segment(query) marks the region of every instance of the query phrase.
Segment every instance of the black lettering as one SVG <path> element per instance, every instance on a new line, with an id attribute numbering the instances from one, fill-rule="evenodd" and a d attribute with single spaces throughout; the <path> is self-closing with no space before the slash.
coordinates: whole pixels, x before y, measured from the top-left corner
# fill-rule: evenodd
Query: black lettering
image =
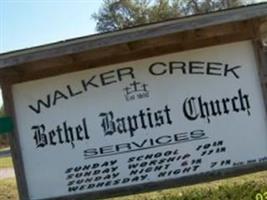
<path id="1" fill-rule="evenodd" d="M 179 69 L 181 70 L 183 74 L 186 74 L 186 71 L 185 66 L 186 66 L 185 62 L 182 62 L 174 61 L 169 63 L 170 67 L 170 74 L 173 74 L 174 70 Z"/>
<path id="2" fill-rule="evenodd" d="M 50 108 L 51 106 L 51 99 L 50 95 L 47 95 L 46 97 L 46 101 L 44 101 L 40 99 L 38 99 L 37 104 L 37 105 L 35 108 L 33 105 L 29 105 L 29 108 L 33 111 L 38 114 L 41 112 L 41 108 L 43 107 Z"/>
<path id="3" fill-rule="evenodd" d="M 88 87 L 91 86 L 95 88 L 100 86 L 94 83 L 93 84 L 93 80 L 97 77 L 95 75 L 93 76 L 87 81 L 83 80 L 81 81 L 84 91 L 88 91 Z"/>
<path id="4" fill-rule="evenodd" d="M 117 81 L 113 79 L 115 78 L 114 74 L 114 70 L 100 74 L 100 79 L 103 86 L 108 85 L 114 83 L 118 82 Z"/>
<path id="5" fill-rule="evenodd" d="M 236 71 L 234 71 L 238 69 L 242 67 L 240 66 L 235 66 L 231 68 L 230 69 L 228 64 L 226 64 L 225 67 L 224 72 L 224 76 L 228 76 L 228 73 L 232 73 L 230 74 L 234 75 L 235 78 L 239 79 L 239 77 Z"/>
<path id="6" fill-rule="evenodd" d="M 149 72 L 153 75 L 157 75 L 156 76 L 165 74 L 167 71 L 168 70 L 164 69 L 165 66 L 166 68 L 166 64 L 161 62 L 159 62 L 151 64 L 149 68 Z M 163 69 L 164 70 L 158 71 L 156 73 L 155 68 L 157 66 L 161 68 L 163 67 Z"/>
<path id="7" fill-rule="evenodd" d="M 67 100 L 68 98 L 65 94 L 58 90 L 56 90 L 54 94 L 54 96 L 53 105 L 57 105 L 56 104 L 59 99 L 63 99 Z"/>
<path id="8" fill-rule="evenodd" d="M 90 148 L 92 149 L 88 149 L 84 150 L 84 156 L 85 158 L 89 158 L 89 157 L 98 155 L 98 152 L 96 148 Z"/>
<path id="9" fill-rule="evenodd" d="M 207 75 L 213 75 L 220 76 L 222 75 L 221 71 L 221 67 L 214 67 L 216 66 L 220 66 L 224 65 L 222 63 L 212 62 L 208 62 L 207 65 Z"/>
<path id="10" fill-rule="evenodd" d="M 134 73 L 134 69 L 131 67 L 125 67 L 127 68 L 118 69 L 117 72 L 119 81 L 122 81 L 122 77 L 127 76 L 129 76 L 133 79 L 135 79 Z"/>
<path id="11" fill-rule="evenodd" d="M 68 85 L 66 86 L 69 93 L 71 97 L 72 97 L 82 94 L 83 91 L 79 90 L 81 91 L 77 91 L 76 94 L 72 89 L 70 85 Z"/>
<path id="12" fill-rule="evenodd" d="M 189 73 L 192 74 L 204 74 L 203 67 L 204 69 L 204 64 L 206 63 L 199 61 L 190 61 L 189 64 Z"/>

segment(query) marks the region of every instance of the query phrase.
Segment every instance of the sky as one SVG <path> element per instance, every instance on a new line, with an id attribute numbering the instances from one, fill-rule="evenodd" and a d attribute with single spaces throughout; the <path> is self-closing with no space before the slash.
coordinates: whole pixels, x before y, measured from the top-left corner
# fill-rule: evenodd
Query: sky
<path id="1" fill-rule="evenodd" d="M 0 0 L 0 53 L 46 44 L 96 33 L 95 28 L 96 22 L 92 19 L 91 15 L 99 10 L 103 0 Z M 1 90 L 0 91 L 0 106 L 2 105 Z"/>
<path id="2" fill-rule="evenodd" d="M 95 28 L 96 24 L 91 15 L 98 11 L 103 1 L 101 0 L 0 0 L 0 53 L 46 44 L 60 41 L 68 39 L 92 34 L 96 33 Z M 2 105 L 1 92 L 0 94 L 0 106 Z M 259 2 L 267 0 L 255 0 Z"/>
<path id="3" fill-rule="evenodd" d="M 0 53 L 31 47 L 63 40 L 88 35 L 96 33 L 95 28 L 96 22 L 92 19 L 91 15 L 98 11 L 103 1 L 101 0 L 0 0 Z M 259 2 L 264 0 L 255 0 Z"/>
<path id="4" fill-rule="evenodd" d="M 102 2 L 101 0 L 0 0 L 0 53 L 39 45 L 63 40 L 95 33 L 95 21 L 91 18 L 92 13 L 97 12 Z"/>

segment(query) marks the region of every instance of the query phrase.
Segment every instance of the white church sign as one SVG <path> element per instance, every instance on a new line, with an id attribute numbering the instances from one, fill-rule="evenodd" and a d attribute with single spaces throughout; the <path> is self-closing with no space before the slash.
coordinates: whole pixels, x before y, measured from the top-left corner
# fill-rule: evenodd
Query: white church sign
<path id="1" fill-rule="evenodd" d="M 80 194 L 94 194 L 111 191 L 119 191 L 129 187 L 133 188 L 153 184 L 157 186 L 172 180 L 179 181 L 181 178 L 258 164 L 267 161 L 267 131 L 264 105 L 253 47 L 251 41 L 245 41 L 154 57 L 61 75 L 38 80 L 14 84 L 12 90 L 14 98 L 16 119 L 30 199 L 41 199 L 61 197 Z"/>

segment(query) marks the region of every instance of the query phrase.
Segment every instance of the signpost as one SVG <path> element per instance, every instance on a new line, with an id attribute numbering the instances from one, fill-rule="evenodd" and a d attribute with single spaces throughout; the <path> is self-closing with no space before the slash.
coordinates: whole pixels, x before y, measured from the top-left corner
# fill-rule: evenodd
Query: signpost
<path id="1" fill-rule="evenodd" d="M 243 39 L 217 44 L 208 45 L 183 51 L 174 51 L 146 57 L 131 58 L 126 62 L 119 62 L 125 58 L 111 61 L 110 65 L 100 64 L 101 67 L 79 70 L 71 70 L 57 74 L 50 68 L 52 75 L 43 76 L 35 72 L 35 65 L 26 66 L 22 76 L 7 70 L 9 77 L 20 77 L 20 80 L 3 82 L 10 86 L 3 89 L 5 100 L 12 99 L 12 105 L 9 110 L 16 122 L 16 134 L 12 136 L 14 140 L 13 153 L 17 156 L 19 164 L 15 165 L 22 199 L 49 199 L 88 198 L 92 199 L 151 190 L 206 181 L 236 174 L 266 169 L 267 157 L 267 132 L 266 115 L 263 90 L 261 86 L 263 80 L 259 73 L 259 60 L 255 49 L 254 34 Z M 258 7 L 251 7 L 265 10 L 266 4 Z M 90 64 L 98 62 L 90 60 Z M 92 51 L 88 55 L 95 55 Z M 24 183 L 23 190 L 20 183 Z M 252 27 L 249 22 L 246 26 Z M 79 53 L 78 58 L 83 59 Z"/>

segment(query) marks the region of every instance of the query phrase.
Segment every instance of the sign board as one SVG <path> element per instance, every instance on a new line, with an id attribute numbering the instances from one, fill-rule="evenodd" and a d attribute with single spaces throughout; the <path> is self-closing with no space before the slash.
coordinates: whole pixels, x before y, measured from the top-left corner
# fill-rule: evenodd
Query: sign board
<path id="1" fill-rule="evenodd" d="M 106 193 L 113 190 L 120 191 L 138 188 L 144 188 L 150 184 L 160 187 L 161 184 L 187 177 L 229 169 L 237 169 L 267 162 L 267 138 L 266 115 L 253 46 L 250 41 L 239 42 L 175 53 L 66 74 L 33 81 L 14 84 L 12 88 L 20 143 L 30 199 L 46 199 L 73 195 Z"/>

